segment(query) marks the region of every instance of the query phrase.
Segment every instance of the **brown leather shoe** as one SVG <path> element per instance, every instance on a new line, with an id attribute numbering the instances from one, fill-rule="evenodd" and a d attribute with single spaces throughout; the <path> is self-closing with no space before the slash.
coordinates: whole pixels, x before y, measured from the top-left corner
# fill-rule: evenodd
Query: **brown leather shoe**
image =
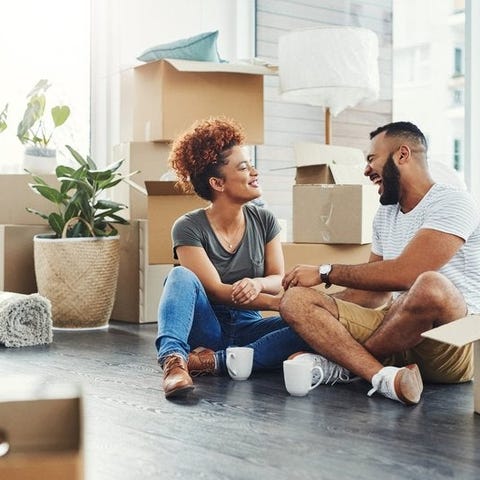
<path id="1" fill-rule="evenodd" d="M 419 369 L 416 364 L 410 364 L 400 370 L 395 377 L 394 385 L 395 391 L 400 401 L 407 405 L 417 404 L 420 400 L 423 389 L 423 383 Z"/>
<path id="2" fill-rule="evenodd" d="M 202 347 L 198 347 L 189 354 L 188 361 L 188 370 L 191 376 L 197 376 L 209 374 L 215 375 L 217 373 L 216 369 L 215 360 L 215 353 L 213 350 Z"/>
<path id="3" fill-rule="evenodd" d="M 423 389 L 423 383 L 419 368 L 415 363 L 401 368 L 390 366 L 383 367 L 378 373 L 373 376 L 372 381 L 372 388 L 368 393 L 369 396 L 378 391 L 381 394 L 390 399 L 399 401 L 407 405 L 413 405 L 419 403 Z"/>
<path id="4" fill-rule="evenodd" d="M 164 375 L 163 380 L 163 387 L 166 398 L 184 396 L 190 391 L 194 389 L 192 378 L 190 376 L 187 369 L 187 363 L 180 355 L 169 355 L 165 360 L 163 364 L 163 371 Z"/>

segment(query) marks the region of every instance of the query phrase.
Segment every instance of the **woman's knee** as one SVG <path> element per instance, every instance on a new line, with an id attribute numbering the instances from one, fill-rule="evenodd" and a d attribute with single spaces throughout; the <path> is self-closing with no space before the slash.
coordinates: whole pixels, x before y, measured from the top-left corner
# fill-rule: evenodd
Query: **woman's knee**
<path id="1" fill-rule="evenodd" d="M 169 273 L 165 281 L 164 290 L 171 291 L 178 291 L 184 293 L 196 290 L 201 287 L 201 283 L 197 276 L 190 270 L 186 268 L 181 266 L 177 266 L 172 269 Z"/>

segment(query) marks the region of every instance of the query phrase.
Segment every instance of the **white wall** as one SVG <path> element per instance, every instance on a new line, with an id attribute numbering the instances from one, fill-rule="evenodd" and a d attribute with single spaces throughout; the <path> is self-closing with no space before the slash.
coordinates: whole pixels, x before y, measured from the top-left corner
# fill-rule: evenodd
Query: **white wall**
<path id="1" fill-rule="evenodd" d="M 187 37 L 206 31 L 219 30 L 218 49 L 221 58 L 232 61 L 238 58 L 248 58 L 253 56 L 254 48 L 254 27 L 255 13 L 254 0 L 96 0 L 92 4 L 92 137 L 91 148 L 93 156 L 100 162 L 103 158 L 106 164 L 110 161 L 112 147 L 119 143 L 120 107 L 120 70 L 141 64 L 135 57 L 149 47 Z"/>

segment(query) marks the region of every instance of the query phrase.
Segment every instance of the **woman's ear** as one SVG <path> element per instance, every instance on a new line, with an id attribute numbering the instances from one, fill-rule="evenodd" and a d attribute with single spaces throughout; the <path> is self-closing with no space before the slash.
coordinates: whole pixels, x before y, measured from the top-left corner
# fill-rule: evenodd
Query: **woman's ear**
<path id="1" fill-rule="evenodd" d="M 216 191 L 223 192 L 224 188 L 224 183 L 223 179 L 216 177 L 210 177 L 209 179 L 209 183 L 211 188 Z"/>

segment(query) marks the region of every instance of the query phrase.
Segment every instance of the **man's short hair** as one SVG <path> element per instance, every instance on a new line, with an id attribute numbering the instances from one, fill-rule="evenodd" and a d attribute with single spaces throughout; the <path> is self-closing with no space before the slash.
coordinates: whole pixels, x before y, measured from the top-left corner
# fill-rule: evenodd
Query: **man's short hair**
<path id="1" fill-rule="evenodd" d="M 405 122 L 393 122 L 380 127 L 370 133 L 370 139 L 372 139 L 380 133 L 385 132 L 385 136 L 392 137 L 402 137 L 414 142 L 419 143 L 425 147 L 425 151 L 428 148 L 426 139 L 423 133 L 417 126 L 410 122 Z"/>

